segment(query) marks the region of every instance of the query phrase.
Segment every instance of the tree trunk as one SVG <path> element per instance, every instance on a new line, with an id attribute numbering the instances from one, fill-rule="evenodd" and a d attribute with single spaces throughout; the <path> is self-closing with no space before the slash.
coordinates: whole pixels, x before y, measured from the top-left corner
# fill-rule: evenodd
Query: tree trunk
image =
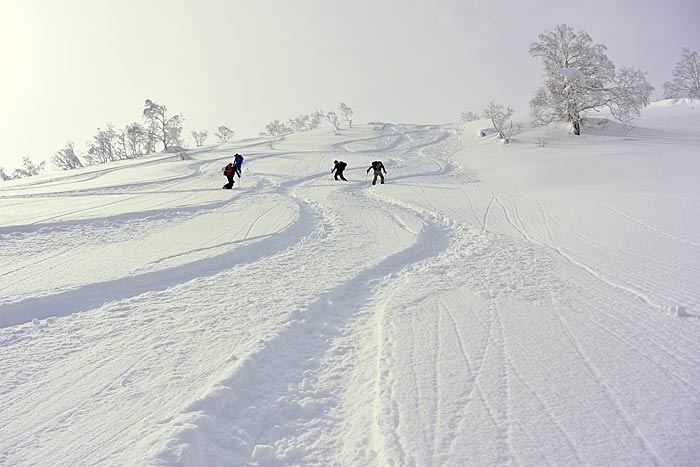
<path id="1" fill-rule="evenodd" d="M 580 135 L 580 121 L 577 120 L 572 123 L 573 127 L 574 134 L 576 135 Z"/>

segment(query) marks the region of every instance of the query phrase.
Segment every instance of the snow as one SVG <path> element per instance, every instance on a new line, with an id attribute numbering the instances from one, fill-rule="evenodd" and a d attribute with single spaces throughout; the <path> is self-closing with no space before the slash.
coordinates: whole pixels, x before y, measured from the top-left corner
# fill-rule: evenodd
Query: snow
<path id="1" fill-rule="evenodd" d="M 562 68 L 561 73 L 564 77 L 567 82 L 571 83 L 575 83 L 580 86 L 585 86 L 586 82 L 586 76 L 581 70 L 572 68 Z"/>
<path id="2" fill-rule="evenodd" d="M 458 125 L 366 125 L 338 131 L 323 129 L 288 136 L 271 145 L 266 138 L 192 151 L 187 159 L 165 155 L 34 177 L 0 186 L 0 465 L 174 465 L 239 466 L 418 465 L 695 465 L 700 457 L 700 216 L 700 104 L 696 101 L 652 103 L 632 132 L 604 119 L 588 119 L 579 138 L 562 127 L 526 128 L 507 147 L 477 135 L 485 120 Z M 232 190 L 222 190 L 221 168 L 236 151 L 246 156 L 243 175 Z M 365 171 L 378 158 L 387 166 L 387 183 L 371 187 Z M 330 171 L 334 159 L 347 161 L 346 182 L 334 181 Z"/>

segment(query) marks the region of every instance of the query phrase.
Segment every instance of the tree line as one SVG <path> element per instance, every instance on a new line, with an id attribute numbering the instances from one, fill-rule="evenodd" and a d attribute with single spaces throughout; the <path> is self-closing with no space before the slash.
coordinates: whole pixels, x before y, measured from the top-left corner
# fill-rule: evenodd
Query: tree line
<path id="1" fill-rule="evenodd" d="M 108 122 L 104 128 L 98 128 L 96 133 L 87 144 L 87 151 L 83 154 L 79 154 L 73 141 L 69 140 L 50 159 L 55 167 L 62 170 L 67 170 L 121 160 L 132 159 L 156 152 L 180 152 L 184 151 L 182 134 L 184 118 L 182 114 L 170 115 L 166 106 L 147 99 L 142 110 L 142 122 L 133 122 L 121 129 Z M 353 109 L 341 102 L 337 112 L 318 110 L 308 115 L 302 114 L 285 122 L 277 120 L 270 122 L 259 136 L 271 136 L 275 138 L 300 131 L 312 130 L 319 127 L 325 120 L 338 131 L 344 122 L 350 128 L 352 124 Z M 45 169 L 46 161 L 36 165 L 26 156 L 21 167 L 8 174 L 0 166 L 0 181 L 37 175 Z M 229 143 L 236 133 L 226 126 L 221 125 L 214 134 L 220 144 Z M 209 135 L 207 130 L 190 132 L 192 139 L 197 147 L 203 146 Z"/>
<path id="2" fill-rule="evenodd" d="M 563 23 L 553 30 L 540 34 L 538 40 L 530 44 L 529 54 L 542 62 L 545 80 L 530 102 L 530 114 L 536 127 L 559 121 L 568 122 L 574 135 L 581 135 L 585 115 L 590 111 L 608 110 L 612 117 L 629 128 L 640 115 L 643 108 L 648 105 L 654 88 L 646 79 L 646 73 L 636 68 L 626 67 L 617 68 L 606 55 L 607 47 L 602 44 L 595 44 L 589 34 L 582 30 L 577 31 Z M 673 71 L 673 80 L 664 83 L 664 99 L 692 98 L 700 100 L 700 65 L 697 52 L 684 48 L 680 59 Z M 466 122 L 484 118 L 489 120 L 498 136 L 504 143 L 508 143 L 519 127 L 512 122 L 513 109 L 491 101 L 481 116 L 470 111 L 462 113 L 462 121 Z"/>

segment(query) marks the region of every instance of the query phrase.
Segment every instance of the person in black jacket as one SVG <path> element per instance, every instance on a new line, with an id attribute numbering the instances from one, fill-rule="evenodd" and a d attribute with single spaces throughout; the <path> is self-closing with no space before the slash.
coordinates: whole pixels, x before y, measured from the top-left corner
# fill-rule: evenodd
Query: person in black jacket
<path id="1" fill-rule="evenodd" d="M 342 179 L 343 181 L 347 181 L 343 175 L 343 172 L 347 166 L 347 162 L 335 160 L 334 163 L 334 168 L 330 170 L 332 174 L 335 170 L 335 174 L 334 178 L 335 180 Z"/>
<path id="2" fill-rule="evenodd" d="M 377 180 L 377 176 L 381 178 L 381 184 L 384 184 L 385 179 L 382 173 L 386 174 L 387 173 L 383 164 L 381 161 L 373 161 L 371 165 L 367 170 L 367 174 L 372 170 L 374 170 L 374 177 L 371 185 L 375 185 Z"/>

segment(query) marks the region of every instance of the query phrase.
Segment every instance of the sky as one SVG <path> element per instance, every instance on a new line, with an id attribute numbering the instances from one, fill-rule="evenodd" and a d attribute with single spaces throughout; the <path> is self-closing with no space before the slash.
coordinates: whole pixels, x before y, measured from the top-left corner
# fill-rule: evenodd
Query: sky
<path id="1" fill-rule="evenodd" d="M 0 166 L 10 172 L 26 155 L 35 162 L 47 160 L 71 138 L 81 154 L 96 131 L 110 122 L 119 128 L 140 119 L 145 99 L 151 99 L 184 116 L 189 145 L 191 131 L 209 130 L 211 144 L 218 125 L 229 126 L 239 137 L 256 136 L 273 119 L 283 120 L 318 109 L 333 110 L 343 101 L 354 110 L 354 122 L 361 123 L 378 120 L 405 123 L 444 123 L 458 121 L 465 110 L 479 112 L 491 101 L 514 107 L 516 115 L 527 116 L 528 102 L 543 78 L 540 63 L 528 55 L 529 46 L 542 33 L 562 23 L 587 31 L 596 43 L 605 44 L 614 65 L 642 68 L 656 89 L 653 98 L 661 98 L 663 82 L 669 79 L 683 47 L 700 50 L 700 3 L 696 0 L 590 0 L 585 2 L 564 0 L 504 0 L 499 2 L 442 0 L 249 0 L 38 0 L 0 0 Z"/>

